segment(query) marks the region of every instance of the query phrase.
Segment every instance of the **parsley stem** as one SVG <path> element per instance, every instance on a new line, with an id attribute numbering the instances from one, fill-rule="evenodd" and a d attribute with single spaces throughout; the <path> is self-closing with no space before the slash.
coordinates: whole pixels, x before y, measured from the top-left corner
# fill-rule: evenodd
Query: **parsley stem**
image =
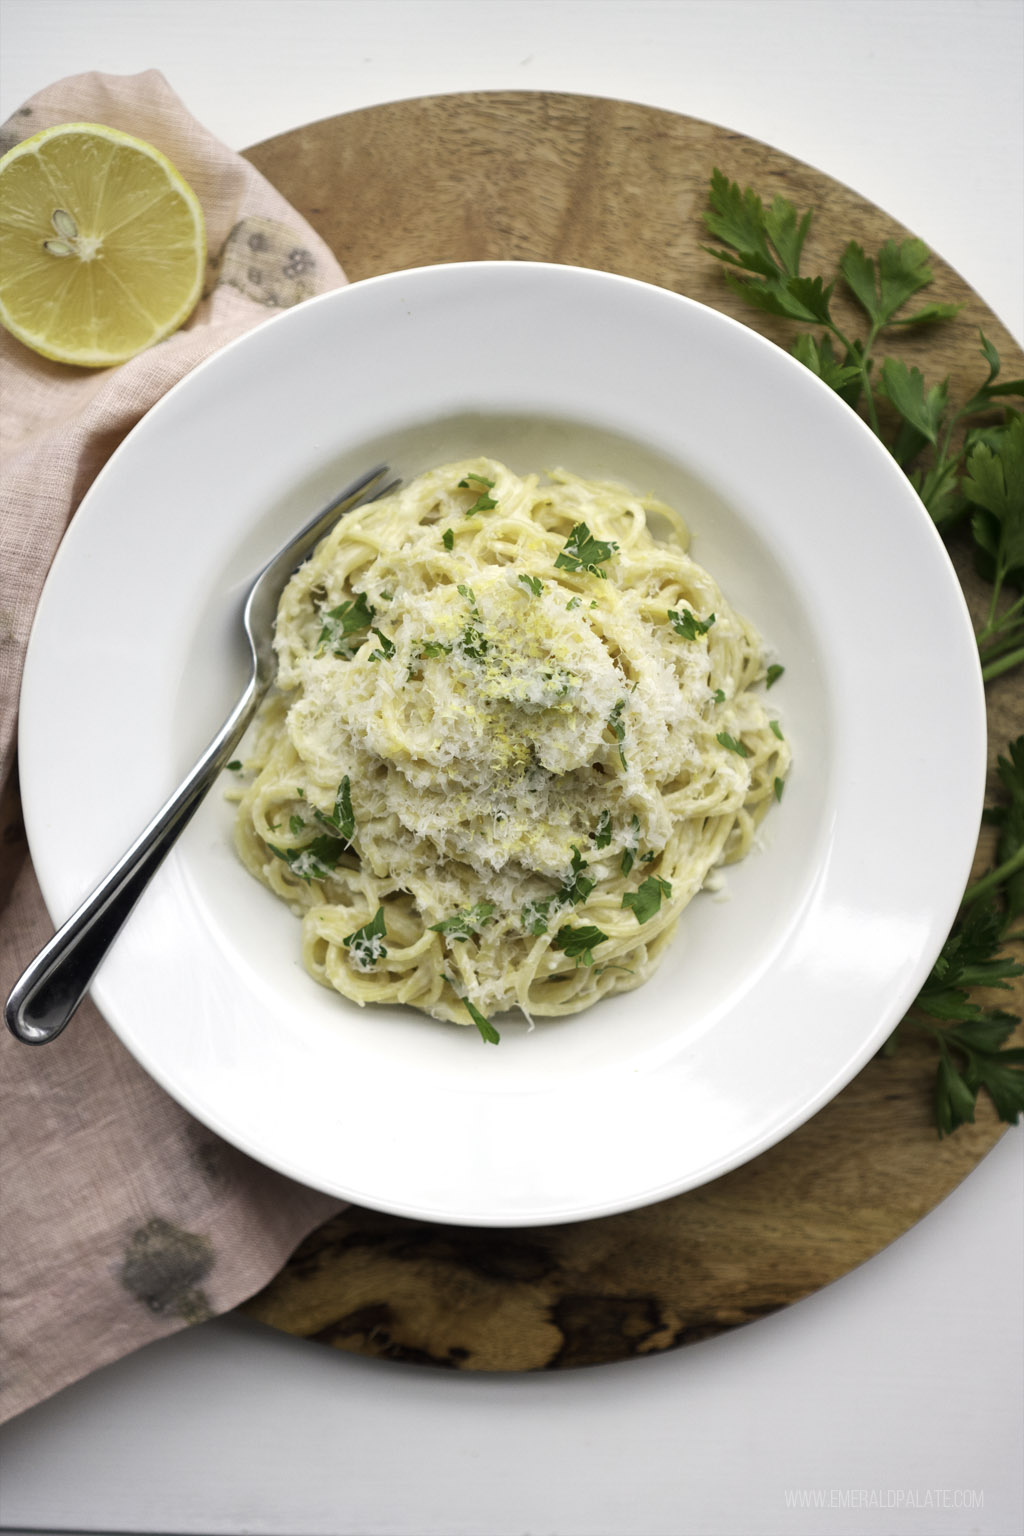
<path id="1" fill-rule="evenodd" d="M 998 602 L 1001 591 L 1004 572 L 997 563 L 993 578 L 993 588 L 985 628 L 990 631 L 994 625 Z"/>
<path id="2" fill-rule="evenodd" d="M 1024 640 L 1024 625 L 1019 620 L 1008 633 L 1000 634 L 998 630 L 986 640 L 979 639 L 979 650 L 983 664 L 987 665 L 1009 650 L 1016 650 Z"/>
<path id="3" fill-rule="evenodd" d="M 854 360 L 859 372 L 869 424 L 876 436 L 881 436 L 871 383 L 870 372 L 867 363 L 871 349 L 877 337 L 879 328 L 878 324 L 873 324 L 864 343 L 859 347 L 850 341 L 836 324 L 830 321 L 829 328 L 846 351 L 847 355 Z"/>
<path id="4" fill-rule="evenodd" d="M 987 646 L 999 636 L 1000 630 L 1004 629 L 1006 625 L 1024 606 L 1024 593 L 996 619 L 992 609 L 984 627 L 977 635 L 979 646 Z"/>
<path id="5" fill-rule="evenodd" d="M 988 682 L 1008 671 L 1024 661 L 1024 645 L 1017 649 L 982 667 L 982 677 L 984 682 Z"/>
<path id="6" fill-rule="evenodd" d="M 964 895 L 962 904 L 965 905 L 982 897 L 1006 881 L 1019 870 L 1024 868 L 1024 844 L 1022 844 L 1011 857 L 969 886 Z M 1023 650 L 1019 659 L 1024 659 Z"/>

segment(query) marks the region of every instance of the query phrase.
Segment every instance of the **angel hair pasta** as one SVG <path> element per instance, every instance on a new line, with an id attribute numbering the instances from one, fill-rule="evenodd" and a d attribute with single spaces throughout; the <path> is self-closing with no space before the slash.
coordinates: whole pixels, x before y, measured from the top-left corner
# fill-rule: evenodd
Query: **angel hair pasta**
<path id="1" fill-rule="evenodd" d="M 757 635 L 686 552 L 687 528 L 672 508 L 613 484 L 588 482 L 558 470 L 545 482 L 481 458 L 443 466 L 342 520 L 285 588 L 277 617 L 278 680 L 251 736 L 237 821 L 237 847 L 248 870 L 301 914 L 303 959 L 313 977 L 358 1003 L 403 1003 L 498 1038 L 491 1016 L 518 1007 L 527 1017 L 568 1014 L 645 981 L 662 957 L 681 913 L 714 868 L 746 854 L 758 819 L 781 792 L 790 751 L 765 703 L 766 668 Z M 651 517 L 669 532 L 668 541 L 653 536 Z"/>

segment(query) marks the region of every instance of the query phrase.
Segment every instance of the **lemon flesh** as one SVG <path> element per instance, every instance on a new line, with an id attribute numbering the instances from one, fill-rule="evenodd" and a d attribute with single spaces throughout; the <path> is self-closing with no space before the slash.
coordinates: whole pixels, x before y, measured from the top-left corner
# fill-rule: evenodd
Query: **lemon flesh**
<path id="1" fill-rule="evenodd" d="M 24 344 L 51 359 L 91 368 L 122 363 L 178 328 L 190 314 L 201 294 L 205 265 L 205 234 L 202 210 L 194 193 L 167 158 L 150 144 L 100 124 L 71 123 L 50 128 L 15 146 L 0 161 L 0 322 Z"/>

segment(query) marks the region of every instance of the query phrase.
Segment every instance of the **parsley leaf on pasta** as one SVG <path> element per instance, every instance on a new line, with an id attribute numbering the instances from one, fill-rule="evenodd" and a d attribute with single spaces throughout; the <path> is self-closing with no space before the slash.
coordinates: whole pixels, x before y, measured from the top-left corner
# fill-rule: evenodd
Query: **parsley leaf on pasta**
<path id="1" fill-rule="evenodd" d="M 574 845 L 572 851 L 572 860 L 571 869 L 564 881 L 557 898 L 563 903 L 578 905 L 584 903 L 594 889 L 595 881 L 583 875 L 583 871 L 588 868 L 587 861 L 583 859 L 578 848 Z"/>
<path id="2" fill-rule="evenodd" d="M 574 526 L 562 550 L 555 561 L 555 567 L 578 572 L 586 571 L 603 579 L 607 578 L 607 573 L 599 567 L 610 559 L 618 549 L 618 544 L 610 541 L 603 541 L 593 537 L 586 523 L 579 523 Z"/>
<path id="3" fill-rule="evenodd" d="M 663 898 L 671 898 L 672 890 L 671 882 L 653 875 L 647 877 L 636 891 L 623 893 L 621 907 L 632 909 L 639 924 L 643 924 L 650 920 L 660 909 Z"/>
<path id="4" fill-rule="evenodd" d="M 567 925 L 561 927 L 552 942 L 552 947 L 565 953 L 568 958 L 575 959 L 578 965 L 590 966 L 594 964 L 593 950 L 596 946 L 608 940 L 608 936 L 595 926 L 590 925 L 578 927 Z"/>
<path id="5" fill-rule="evenodd" d="M 352 649 L 344 644 L 345 639 L 370 628 L 376 611 L 368 602 L 363 592 L 354 599 L 346 601 L 325 613 L 323 626 L 317 643 L 319 651 L 327 649 L 340 656 L 349 656 Z"/>
<path id="6" fill-rule="evenodd" d="M 457 912 L 450 917 L 430 927 L 432 931 L 447 935 L 457 942 L 465 942 L 478 936 L 480 931 L 493 917 L 496 907 L 491 903 L 484 901 Z"/>
<path id="7" fill-rule="evenodd" d="M 628 874 L 632 868 L 635 860 L 639 845 L 640 825 L 639 819 L 635 813 L 631 819 L 631 823 L 627 841 L 621 856 L 620 869 L 622 875 Z"/>
<path id="8" fill-rule="evenodd" d="M 378 628 L 374 627 L 373 632 L 377 637 L 380 643 L 379 648 L 375 648 L 370 654 L 370 661 L 381 661 L 393 659 L 396 653 L 396 647 L 393 641 Z"/>
<path id="9" fill-rule="evenodd" d="M 382 941 L 386 936 L 385 917 L 383 907 L 378 907 L 374 917 L 370 922 L 343 938 L 342 942 L 344 947 L 349 950 L 352 961 L 357 969 L 365 971 L 373 968 L 379 959 L 387 958 L 388 952 Z"/>
<path id="10" fill-rule="evenodd" d="M 484 1042 L 496 1044 L 500 1043 L 500 1035 L 496 1028 L 483 1015 L 468 998 L 463 998 L 462 1001 L 474 1023 L 478 1029 Z"/>
<path id="11" fill-rule="evenodd" d="M 625 738 L 625 727 L 621 720 L 621 716 L 626 707 L 626 700 L 622 699 L 616 703 L 607 722 L 608 726 L 619 745 L 619 756 L 623 769 L 627 769 L 627 760 L 621 745 Z"/>
<path id="12" fill-rule="evenodd" d="M 600 849 L 609 846 L 611 839 L 611 817 L 609 809 L 604 809 L 601 813 L 597 826 L 594 831 L 589 834 L 596 848 Z"/>
<path id="13" fill-rule="evenodd" d="M 299 848 L 282 849 L 272 844 L 267 844 L 273 854 L 288 865 L 292 873 L 308 885 L 314 879 L 320 880 L 330 878 L 334 873 L 338 858 L 344 849 L 344 844 L 336 837 L 324 835 Z"/>
<path id="14" fill-rule="evenodd" d="M 693 641 L 706 634 L 715 622 L 714 612 L 704 621 L 699 620 L 691 609 L 685 608 L 679 611 L 668 609 L 668 618 L 675 632 L 684 638 Z"/>
<path id="15" fill-rule="evenodd" d="M 350 844 L 353 836 L 355 824 L 351 800 L 349 775 L 345 775 L 340 782 L 332 812 L 329 816 L 314 807 L 314 817 L 329 833 Z"/>

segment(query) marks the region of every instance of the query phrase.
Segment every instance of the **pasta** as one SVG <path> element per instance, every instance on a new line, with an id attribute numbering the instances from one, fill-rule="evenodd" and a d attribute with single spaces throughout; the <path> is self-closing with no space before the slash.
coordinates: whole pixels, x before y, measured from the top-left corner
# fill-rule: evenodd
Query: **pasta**
<path id="1" fill-rule="evenodd" d="M 716 867 L 745 856 L 760 818 L 782 790 L 790 749 L 766 704 L 766 665 L 758 636 L 687 553 L 688 529 L 674 509 L 613 484 L 581 480 L 563 471 L 519 477 L 498 461 L 478 458 L 444 466 L 343 519 L 286 586 L 277 617 L 278 679 L 247 744 L 235 839 L 246 868 L 301 915 L 303 963 L 316 979 L 356 1002 L 404 1003 L 498 1039 L 490 1017 L 518 1007 L 528 1018 L 569 1014 L 645 981 L 662 957 L 682 912 Z"/>

